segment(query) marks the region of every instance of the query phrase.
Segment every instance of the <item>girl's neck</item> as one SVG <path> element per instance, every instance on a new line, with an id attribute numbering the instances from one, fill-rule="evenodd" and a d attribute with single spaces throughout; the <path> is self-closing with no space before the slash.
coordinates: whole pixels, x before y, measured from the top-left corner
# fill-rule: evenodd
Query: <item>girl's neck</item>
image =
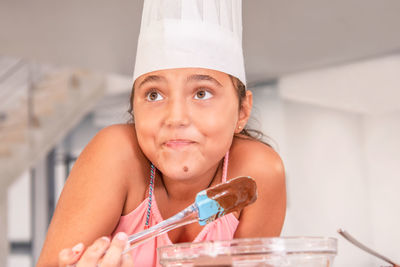
<path id="1" fill-rule="evenodd" d="M 217 163 L 214 167 L 209 169 L 207 172 L 202 175 L 198 176 L 185 180 L 179 180 L 169 177 L 165 176 L 160 173 L 161 178 L 160 180 L 164 188 L 167 195 L 168 199 L 178 201 L 187 201 L 189 200 L 193 202 L 197 193 L 215 184 L 220 182 L 220 178 L 222 173 L 222 161 Z"/>

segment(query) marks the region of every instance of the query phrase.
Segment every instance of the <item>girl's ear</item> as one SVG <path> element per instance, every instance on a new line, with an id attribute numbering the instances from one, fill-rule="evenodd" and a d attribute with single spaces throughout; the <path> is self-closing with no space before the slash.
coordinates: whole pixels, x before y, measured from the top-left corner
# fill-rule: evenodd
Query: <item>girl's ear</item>
<path id="1" fill-rule="evenodd" d="M 246 96 L 243 98 L 239 112 L 239 118 L 236 126 L 235 133 L 240 133 L 244 128 L 250 116 L 253 102 L 253 98 L 252 93 L 250 90 L 246 90 Z"/>

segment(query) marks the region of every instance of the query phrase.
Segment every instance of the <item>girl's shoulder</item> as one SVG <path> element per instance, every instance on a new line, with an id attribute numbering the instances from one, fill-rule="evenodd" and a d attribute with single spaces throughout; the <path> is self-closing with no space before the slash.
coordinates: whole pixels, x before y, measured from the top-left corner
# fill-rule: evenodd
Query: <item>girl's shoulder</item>
<path id="1" fill-rule="evenodd" d="M 234 137 L 232 145 L 230 154 L 231 160 L 234 164 L 235 169 L 239 170 L 241 169 L 247 171 L 250 169 L 253 171 L 261 171 L 265 172 L 266 169 L 270 172 L 284 173 L 284 168 L 283 163 L 278 153 L 270 146 L 262 142 L 252 138 L 244 136 Z"/>
<path id="2" fill-rule="evenodd" d="M 146 189 L 149 170 L 149 162 L 141 150 L 137 140 L 134 124 L 115 124 L 104 128 L 98 132 L 85 149 L 88 157 L 94 157 L 99 158 L 99 161 L 106 163 L 100 165 L 99 168 L 113 168 L 116 175 L 113 178 L 117 183 L 124 184 L 127 191 L 126 193 L 127 197 L 125 206 L 135 206 L 142 201 Z"/>
<path id="3" fill-rule="evenodd" d="M 120 144 L 124 146 L 126 146 L 127 142 L 131 144 L 129 145 L 133 145 L 137 144 L 136 134 L 135 132 L 135 128 L 133 124 L 115 124 L 106 127 L 100 130 L 96 135 L 93 140 L 97 139 L 101 142 L 112 142 L 117 145 Z"/>
<path id="4" fill-rule="evenodd" d="M 112 161 L 123 162 L 129 162 L 129 164 L 124 164 L 120 167 L 133 168 L 138 168 L 144 164 L 148 162 L 141 150 L 137 140 L 135 128 L 133 124 L 113 124 L 115 125 L 108 126 L 99 131 L 89 144 L 87 148 L 89 151 L 91 147 L 102 155 L 108 158 Z"/>
<path id="5" fill-rule="evenodd" d="M 252 138 L 244 137 L 235 137 L 231 149 L 230 155 L 229 170 L 230 174 L 228 173 L 229 177 L 232 178 L 239 176 L 250 176 L 256 181 L 259 192 L 268 191 L 269 194 L 280 194 L 285 187 L 285 172 L 283 163 L 280 156 L 272 147 Z"/>
<path id="6" fill-rule="evenodd" d="M 113 124 L 115 125 L 108 126 L 99 131 L 93 139 L 92 142 L 93 142 L 102 147 L 108 148 L 118 153 L 112 155 L 120 160 L 123 159 L 138 159 L 131 164 L 135 164 L 141 163 L 146 160 L 144 155 L 141 150 L 137 140 L 135 128 L 133 124 Z"/>
<path id="7" fill-rule="evenodd" d="M 51 266 L 56 265 L 58 252 L 65 247 L 70 247 L 79 242 L 86 244 L 92 244 L 97 237 L 110 235 L 118 224 L 122 213 L 137 206 L 142 200 L 145 189 L 143 178 L 140 169 L 144 165 L 141 153 L 136 141 L 134 128 L 130 125 L 114 125 L 105 128 L 98 132 L 81 153 L 75 163 L 65 184 L 53 216 L 39 262 L 52 262 Z M 101 218 L 100 220 L 94 218 Z"/>
<path id="8" fill-rule="evenodd" d="M 285 174 L 283 163 L 278 153 L 271 147 L 261 142 L 254 139 L 243 137 L 235 137 L 231 149 L 228 175 L 232 178 L 239 176 L 250 176 L 255 180 L 257 185 L 258 197 L 256 202 L 243 210 L 240 216 L 240 223 L 235 234 L 235 238 L 250 237 L 255 237 L 278 236 L 281 231 L 285 215 L 286 205 L 286 197 Z"/>

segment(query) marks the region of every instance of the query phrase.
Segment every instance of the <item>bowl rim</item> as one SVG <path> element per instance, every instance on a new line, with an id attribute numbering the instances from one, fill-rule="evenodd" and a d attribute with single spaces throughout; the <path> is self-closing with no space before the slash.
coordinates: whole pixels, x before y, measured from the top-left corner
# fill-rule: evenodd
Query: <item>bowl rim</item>
<path id="1" fill-rule="evenodd" d="M 284 236 L 280 237 L 266 237 L 244 238 L 236 238 L 229 240 L 216 240 L 197 242 L 186 242 L 163 246 L 156 249 L 158 253 L 161 256 L 163 252 L 171 251 L 172 250 L 187 249 L 196 247 L 205 246 L 225 245 L 232 244 L 237 244 L 244 243 L 243 246 L 246 247 L 245 243 L 249 243 L 253 241 L 261 241 L 261 244 L 266 244 L 275 245 L 282 244 L 289 243 L 287 242 L 305 241 L 311 244 L 319 242 L 330 247 L 328 248 L 320 249 L 316 248 L 308 249 L 309 250 L 304 249 L 304 252 L 319 251 L 323 251 L 327 253 L 332 253 L 336 254 L 338 246 L 338 239 L 334 237 L 312 236 Z M 298 252 L 302 251 L 302 249 L 292 250 L 293 251 Z M 281 252 L 284 250 L 277 250 L 277 252 Z"/>

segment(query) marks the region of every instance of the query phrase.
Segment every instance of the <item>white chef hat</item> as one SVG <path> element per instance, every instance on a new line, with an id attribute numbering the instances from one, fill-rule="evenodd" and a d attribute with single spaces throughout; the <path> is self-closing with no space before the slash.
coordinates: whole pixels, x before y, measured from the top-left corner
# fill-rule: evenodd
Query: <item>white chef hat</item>
<path id="1" fill-rule="evenodd" d="M 226 73 L 238 78 L 244 85 L 246 82 L 242 46 L 242 0 L 145 0 L 139 37 L 133 78 L 134 80 L 143 74 L 158 70 L 177 68 L 204 68 L 216 70 Z"/>

